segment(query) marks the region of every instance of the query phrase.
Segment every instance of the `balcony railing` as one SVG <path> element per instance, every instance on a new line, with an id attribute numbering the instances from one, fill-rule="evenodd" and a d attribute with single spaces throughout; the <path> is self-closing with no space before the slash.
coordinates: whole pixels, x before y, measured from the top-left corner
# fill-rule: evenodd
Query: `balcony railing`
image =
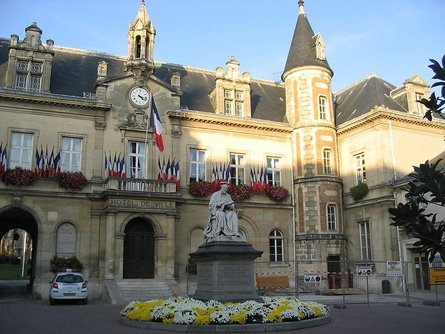
<path id="1" fill-rule="evenodd" d="M 176 193 L 176 184 L 174 181 L 158 180 L 145 179 L 123 178 L 116 178 L 108 178 L 106 184 L 105 189 L 108 190 L 131 191 L 140 192 L 163 193 Z"/>

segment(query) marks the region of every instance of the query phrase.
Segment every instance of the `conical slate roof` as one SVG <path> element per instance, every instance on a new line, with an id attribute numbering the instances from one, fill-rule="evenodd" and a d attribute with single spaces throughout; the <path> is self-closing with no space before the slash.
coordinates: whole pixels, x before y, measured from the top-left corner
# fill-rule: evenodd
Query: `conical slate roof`
<path id="1" fill-rule="evenodd" d="M 290 70 L 298 67 L 314 65 L 327 68 L 332 74 L 333 72 L 326 59 L 318 59 L 316 53 L 316 36 L 313 31 L 304 11 L 302 2 L 300 2 L 300 11 L 287 60 L 283 73 L 283 74 Z"/>

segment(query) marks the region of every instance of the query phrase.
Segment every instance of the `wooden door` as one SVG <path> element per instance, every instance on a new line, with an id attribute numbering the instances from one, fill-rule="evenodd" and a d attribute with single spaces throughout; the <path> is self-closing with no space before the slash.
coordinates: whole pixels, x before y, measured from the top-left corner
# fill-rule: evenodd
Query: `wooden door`
<path id="1" fill-rule="evenodd" d="M 129 279 L 132 278 L 144 279 L 149 278 L 154 278 L 154 231 L 150 222 L 144 219 L 136 218 L 129 222 L 125 228 L 124 245 L 124 255 L 123 278 Z"/>

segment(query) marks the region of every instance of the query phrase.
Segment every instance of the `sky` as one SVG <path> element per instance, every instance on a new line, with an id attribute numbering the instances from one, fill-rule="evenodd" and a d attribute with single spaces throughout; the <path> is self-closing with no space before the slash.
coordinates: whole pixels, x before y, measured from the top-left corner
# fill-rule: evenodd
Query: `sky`
<path id="1" fill-rule="evenodd" d="M 307 17 L 315 33 L 320 32 L 325 41 L 327 59 L 334 72 L 332 88 L 336 92 L 369 75 L 374 74 L 396 86 L 402 85 L 405 80 L 418 74 L 431 85 L 434 81 L 429 59 L 441 60 L 445 52 L 445 0 L 306 0 L 304 6 Z M 240 62 L 240 72 L 249 72 L 255 78 L 278 81 L 284 68 L 298 16 L 298 0 L 146 0 L 147 11 L 157 31 L 154 50 L 154 60 L 211 70 L 223 65 L 233 56 Z M 23 40 L 25 28 L 35 21 L 43 31 L 42 42 L 52 38 L 54 45 L 127 56 L 127 35 L 129 23 L 135 19 L 141 0 L 0 0 L 0 37 L 9 39 L 11 34 L 16 34 Z"/>

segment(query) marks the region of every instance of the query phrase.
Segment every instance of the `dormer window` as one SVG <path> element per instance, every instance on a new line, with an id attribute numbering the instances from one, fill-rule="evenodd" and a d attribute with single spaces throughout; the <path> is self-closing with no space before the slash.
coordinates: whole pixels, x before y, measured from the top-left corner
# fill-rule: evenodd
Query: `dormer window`
<path id="1" fill-rule="evenodd" d="M 244 116 L 244 94 L 242 91 L 225 89 L 224 92 L 224 114 L 226 115 L 242 117 Z"/>
<path id="2" fill-rule="evenodd" d="M 424 105 L 419 102 L 416 101 L 418 101 L 422 100 L 424 98 L 424 94 L 416 92 L 415 94 L 415 98 L 416 102 L 417 102 L 416 106 L 417 108 L 416 110 L 417 114 L 422 115 L 424 115 Z"/>
<path id="3" fill-rule="evenodd" d="M 18 60 L 17 63 L 16 69 L 15 88 L 19 90 L 41 91 L 41 86 L 43 67 L 43 63 L 24 60 Z"/>
<path id="4" fill-rule="evenodd" d="M 251 81 L 250 73 L 246 72 L 240 75 L 239 66 L 239 62 L 233 57 L 226 63 L 227 67 L 226 71 L 221 67 L 216 67 L 215 80 L 215 89 L 210 93 L 209 97 L 216 114 L 240 117 L 251 117 L 251 98 L 250 100 L 251 89 L 250 85 Z"/>
<path id="5" fill-rule="evenodd" d="M 316 38 L 315 46 L 316 48 L 316 58 L 319 60 L 324 60 L 326 59 L 325 50 L 325 43 L 322 37 L 318 32 L 314 37 Z"/>

